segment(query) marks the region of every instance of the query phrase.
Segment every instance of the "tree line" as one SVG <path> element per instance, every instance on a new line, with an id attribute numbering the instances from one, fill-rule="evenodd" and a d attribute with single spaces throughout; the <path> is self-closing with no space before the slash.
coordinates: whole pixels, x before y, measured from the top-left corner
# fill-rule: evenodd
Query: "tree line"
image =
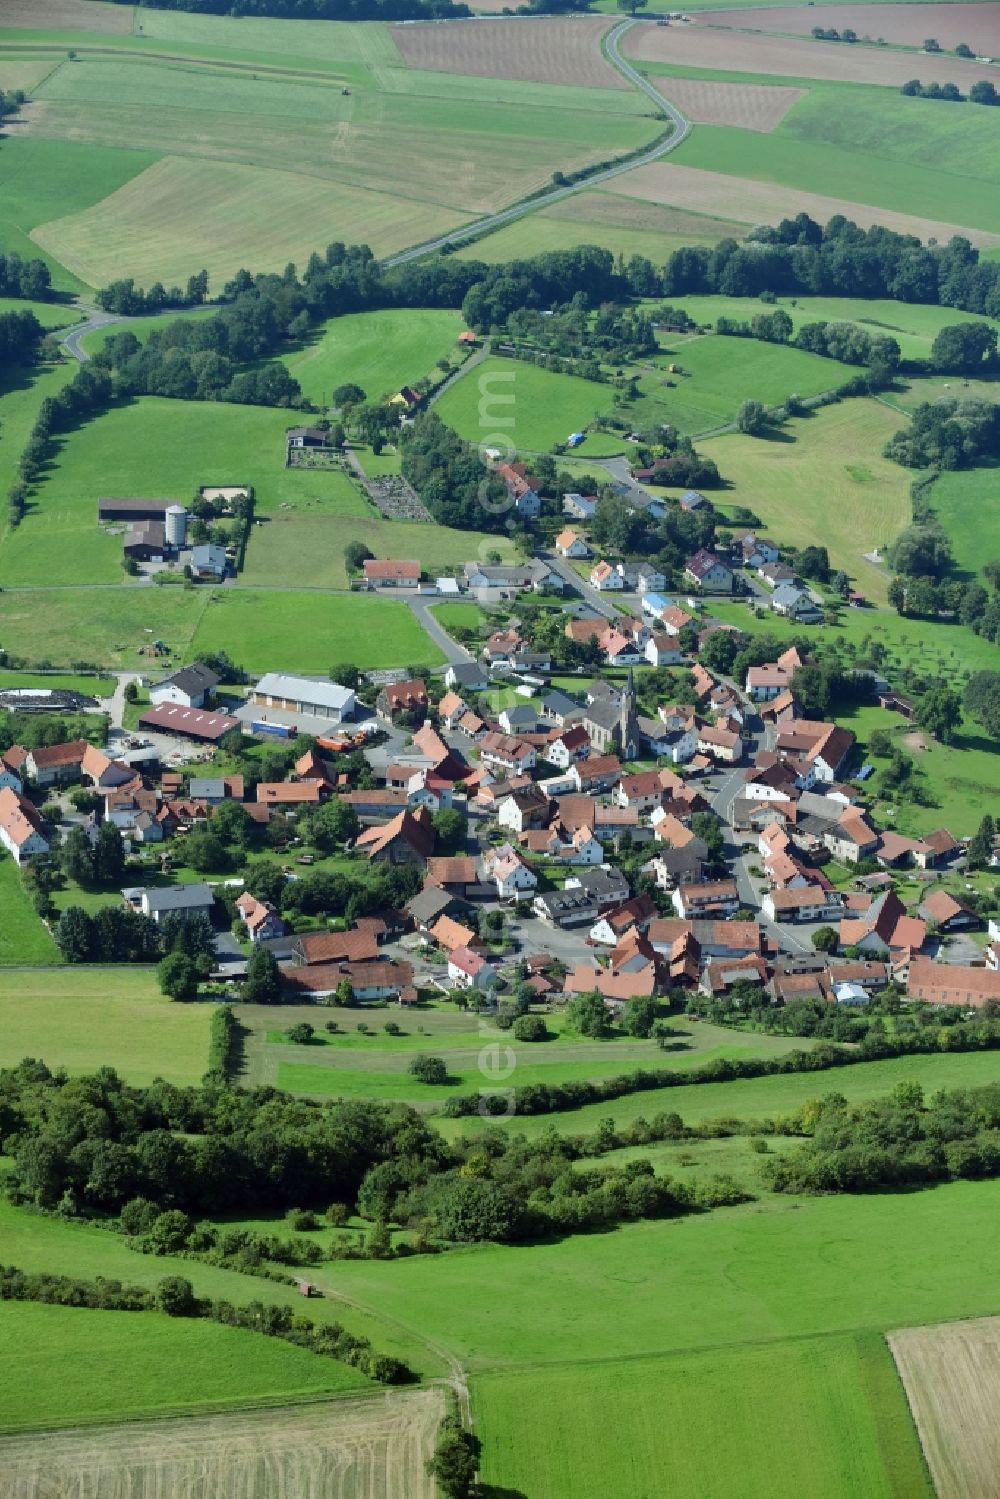
<path id="1" fill-rule="evenodd" d="M 918 79 L 912 79 L 903 84 L 900 91 L 905 96 L 952 102 L 970 102 L 974 104 L 989 106 L 1000 104 L 1000 96 L 991 80 L 979 80 L 972 84 L 967 96 L 962 94 L 958 86 L 950 81 L 940 85 L 935 81 L 924 84 Z"/>
<path id="2" fill-rule="evenodd" d="M 114 1279 L 100 1277 L 93 1281 L 47 1272 L 28 1272 L 11 1265 L 0 1265 L 0 1301 L 20 1301 L 91 1309 L 134 1312 L 159 1311 L 175 1317 L 200 1318 L 287 1341 L 308 1351 L 349 1364 L 380 1383 L 395 1385 L 411 1382 L 416 1376 L 402 1360 L 376 1352 L 367 1338 L 349 1332 L 337 1322 L 315 1323 L 288 1306 L 255 1301 L 237 1305 L 223 1299 L 196 1298 L 190 1282 L 179 1276 L 167 1276 L 153 1289 L 128 1285 Z"/>
<path id="3" fill-rule="evenodd" d="M 440 19 L 471 16 L 472 12 L 461 0 L 149 0 L 149 8 L 182 11 L 218 16 L 347 21 L 369 20 Z M 119 4 L 128 4 L 131 0 L 113 0 Z"/>
<path id="4" fill-rule="evenodd" d="M 52 295 L 50 270 L 44 261 L 36 258 L 26 261 L 15 253 L 0 253 L 0 295 L 36 300 L 50 300 Z"/>
<path id="5" fill-rule="evenodd" d="M 135 286 L 134 278 L 123 278 L 99 289 L 95 296 L 96 302 L 103 310 L 125 316 L 155 314 L 167 308 L 182 308 L 202 305 L 207 299 L 209 279 L 207 270 L 203 269 L 188 279 L 185 291 L 178 286 L 168 289 L 160 282 L 156 282 L 147 291 Z"/>

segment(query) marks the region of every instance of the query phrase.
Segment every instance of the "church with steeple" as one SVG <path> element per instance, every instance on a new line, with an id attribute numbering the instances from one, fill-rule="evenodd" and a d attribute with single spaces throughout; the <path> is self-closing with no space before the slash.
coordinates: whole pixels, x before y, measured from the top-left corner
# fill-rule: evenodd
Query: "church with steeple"
<path id="1" fill-rule="evenodd" d="M 637 758 L 644 737 L 639 727 L 634 679 L 631 667 L 624 685 L 620 690 L 615 683 L 599 680 L 594 682 L 588 695 L 590 700 L 581 724 L 590 738 L 593 751 L 598 754 L 618 754 L 622 760 L 633 760 Z"/>

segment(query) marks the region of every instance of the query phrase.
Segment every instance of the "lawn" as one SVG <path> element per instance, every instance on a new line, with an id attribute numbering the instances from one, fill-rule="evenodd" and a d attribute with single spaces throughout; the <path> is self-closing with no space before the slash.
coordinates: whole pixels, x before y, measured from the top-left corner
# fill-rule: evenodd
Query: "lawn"
<path id="1" fill-rule="evenodd" d="M 900 417 L 878 402 L 851 399 L 792 420 L 762 438 L 733 433 L 702 443 L 700 451 L 715 460 L 730 486 L 725 502 L 745 506 L 759 516 L 765 530 L 780 544 L 827 546 L 832 567 L 844 569 L 864 594 L 874 602 L 885 604 L 888 578 L 884 569 L 865 560 L 864 553 L 886 548 L 910 520 L 908 471 L 882 457 L 882 446 L 901 425 Z"/>
<path id="2" fill-rule="evenodd" d="M 347 661 L 368 670 L 416 662 L 433 667 L 444 659 L 439 649 L 427 636 L 406 604 L 371 595 L 333 596 L 320 593 L 236 589 L 214 591 L 198 625 L 191 649 L 192 656 L 224 649 L 248 671 L 291 670 L 309 673 L 326 672 Z"/>
<path id="3" fill-rule="evenodd" d="M 158 1076 L 178 1084 L 196 1084 L 207 1069 L 211 1004 L 180 1004 L 161 997 L 152 968 L 93 968 L 76 966 L 55 971 L 0 971 L 0 1064 L 12 1065 L 29 1055 L 79 1074 L 107 1065 L 115 1068 L 130 1082 L 142 1086 Z M 33 961 L 58 962 L 58 956 L 41 955 Z"/>
<path id="4" fill-rule="evenodd" d="M 69 327 L 81 321 L 83 316 L 77 307 L 67 303 L 33 301 L 26 299 L 0 296 L 0 315 L 12 312 L 32 312 L 46 330 Z"/>
<path id="5" fill-rule="evenodd" d="M 33 906 L 22 882 L 18 867 L 5 850 L 0 858 L 0 909 L 4 913 L 0 922 L 0 964 L 61 963 L 59 951 Z M 0 986 L 9 981 L 0 974 Z"/>
<path id="6" fill-rule="evenodd" d="M 30 672 L 0 670 L 0 690 L 26 688 L 69 690 L 92 696 L 111 696 L 115 683 L 113 678 L 70 674 L 42 674 Z"/>
<path id="7" fill-rule="evenodd" d="M 835 388 L 854 372 L 840 362 L 782 345 L 716 335 L 700 338 L 670 337 L 661 342 L 664 357 L 657 361 L 657 371 L 640 373 L 639 388 L 643 398 L 630 407 L 637 426 L 667 421 L 686 434 L 697 434 L 733 421 L 741 402 L 749 396 L 776 407 L 792 393 L 810 397 Z M 679 373 L 667 374 L 667 363 L 675 365 Z"/>
<path id="8" fill-rule="evenodd" d="M 364 500 L 365 514 L 345 513 L 335 518 L 326 513 L 273 516 L 268 524 L 254 529 L 248 550 L 243 579 L 244 583 L 288 587 L 346 588 L 349 584 L 343 551 L 349 542 L 361 541 L 379 558 L 416 559 L 429 574 L 451 573 L 465 561 L 482 556 L 486 549 L 497 549 L 506 560 L 514 560 L 515 550 L 510 539 L 436 525 L 383 519 Z M 327 508 L 319 503 L 316 511 Z M 392 602 L 390 608 L 402 607 Z"/>
<path id="9" fill-rule="evenodd" d="M 439 416 L 469 442 L 500 446 L 511 444 L 527 452 L 547 451 L 609 409 L 615 403 L 612 387 L 570 375 L 549 372 L 527 362 L 491 356 L 455 384 L 434 407 Z M 602 433 L 590 434 L 580 452 L 597 457 L 620 452 L 624 446 L 620 438 Z"/>
<path id="10" fill-rule="evenodd" d="M 285 356 L 283 361 L 309 399 L 320 405 L 330 405 L 335 387 L 350 382 L 360 385 L 370 400 L 376 401 L 432 373 L 438 359 L 455 353 L 457 336 L 464 326 L 460 314 L 450 309 L 385 309 L 341 316 L 327 322 L 303 348 Z"/>
<path id="11" fill-rule="evenodd" d="M 207 589 L 189 591 L 179 587 L 68 588 L 41 594 L 11 591 L 9 585 L 0 596 L 0 638 L 12 656 L 67 667 L 77 660 L 117 669 L 152 668 L 151 657 L 144 655 L 153 640 L 162 640 L 168 647 L 168 656 L 158 658 L 157 667 L 166 670 L 190 659 L 190 641 L 210 595 Z M 5 554 L 0 546 L 0 563 Z"/>
<path id="12" fill-rule="evenodd" d="M 431 612 L 441 625 L 450 632 L 459 629 L 478 631 L 485 625 L 487 616 L 476 602 L 455 602 L 431 605 Z"/>
<path id="13" fill-rule="evenodd" d="M 484 1444 L 483 1479 L 548 1499 L 605 1499 L 608 1494 L 629 1494 L 634 1499 L 657 1499 L 664 1494 L 684 1495 L 684 1499 L 798 1499 L 806 1493 L 813 1499 L 933 1499 L 918 1440 L 888 1346 L 880 1335 L 848 1334 L 696 1352 L 630 1362 L 626 1371 L 608 1362 L 477 1378 L 471 1386 L 478 1432 Z"/>
<path id="14" fill-rule="evenodd" d="M 158 1312 L 136 1313 L 7 1302 L 0 1304 L 0 1343 L 8 1352 L 0 1357 L 0 1428 L 8 1432 L 212 1409 L 345 1392 L 366 1387 L 368 1382 L 347 1366 L 279 1340 L 208 1322 L 171 1318 Z"/>
<path id="15" fill-rule="evenodd" d="M 97 527 L 97 501 L 100 496 L 166 497 L 188 505 L 200 484 L 253 484 L 260 513 L 309 509 L 332 515 L 372 513 L 368 502 L 343 472 L 285 469 L 285 430 L 292 422 L 292 413 L 274 408 L 146 397 L 117 406 L 62 438 L 21 526 L 0 542 L 0 585 L 113 582 L 122 580 L 121 537 Z"/>
<path id="16" fill-rule="evenodd" d="M 926 162 L 883 154 L 874 139 L 863 149 L 853 144 L 831 144 L 825 139 L 796 137 L 789 128 L 801 105 L 771 134 L 728 126 L 699 125 L 670 158 L 679 165 L 720 172 L 735 177 L 766 182 L 905 213 L 914 213 L 946 223 L 1000 233 L 1000 212 L 993 174 L 978 168 L 975 176 L 950 171 L 947 134 L 942 135 L 936 122 L 949 120 L 951 112 L 939 103 L 929 103 L 919 117 L 909 113 L 909 128 L 915 141 L 922 138 L 930 143 L 931 153 Z M 855 93 L 852 89 L 849 102 L 828 113 L 828 122 L 852 114 Z M 960 123 L 964 130 L 969 112 L 962 109 Z M 924 60 L 914 58 L 915 74 Z"/>
<path id="17" fill-rule="evenodd" d="M 873 335 L 887 335 L 897 340 L 904 358 L 928 358 L 935 335 L 942 327 L 965 321 L 990 321 L 981 316 L 942 306 L 899 302 L 889 299 L 871 299 L 824 296 L 778 296 L 773 304 L 764 304 L 757 298 L 714 295 L 686 295 L 676 300 L 701 325 L 715 323 L 720 316 L 748 321 L 757 314 L 770 312 L 778 306 L 789 315 L 796 333 L 803 324 L 818 321 L 850 322 L 859 324 Z M 652 300 L 647 306 L 654 307 L 659 304 Z"/>
<path id="18" fill-rule="evenodd" d="M 17 479 L 19 460 L 36 420 L 40 405 L 46 397 L 55 395 L 76 371 L 76 362 L 66 361 L 65 363 L 43 364 L 31 367 L 11 366 L 4 370 L 0 379 L 0 484 L 6 494 Z M 0 557 L 2 557 L 2 538 L 8 524 L 8 512 L 5 506 L 0 521 Z"/>

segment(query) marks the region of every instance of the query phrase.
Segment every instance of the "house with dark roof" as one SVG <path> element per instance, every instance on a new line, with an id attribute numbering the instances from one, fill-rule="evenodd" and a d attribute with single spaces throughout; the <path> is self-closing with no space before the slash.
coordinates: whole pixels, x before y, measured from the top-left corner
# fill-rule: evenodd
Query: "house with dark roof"
<path id="1" fill-rule="evenodd" d="M 717 556 L 703 547 L 686 561 L 683 573 L 693 584 L 706 591 L 731 593 L 735 585 L 735 576 L 731 568 Z"/>
<path id="2" fill-rule="evenodd" d="M 190 665 L 183 667 L 151 686 L 149 690 L 150 703 L 156 706 L 166 702 L 189 708 L 202 708 L 207 695 L 214 691 L 220 680 L 217 674 L 199 660 Z"/>

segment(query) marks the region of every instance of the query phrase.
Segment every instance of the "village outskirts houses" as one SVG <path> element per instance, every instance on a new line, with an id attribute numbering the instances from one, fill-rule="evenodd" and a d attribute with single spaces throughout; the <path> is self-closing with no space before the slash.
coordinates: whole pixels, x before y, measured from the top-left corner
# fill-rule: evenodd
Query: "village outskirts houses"
<path id="1" fill-rule="evenodd" d="M 730 593 L 734 591 L 736 579 L 732 569 L 716 555 L 703 547 L 687 560 L 684 567 L 684 575 L 692 583 L 704 591 Z"/>
<path id="2" fill-rule="evenodd" d="M 579 533 L 571 528 L 566 528 L 556 536 L 554 545 L 557 552 L 560 556 L 571 560 L 590 558 L 591 550 L 589 546 Z"/>

